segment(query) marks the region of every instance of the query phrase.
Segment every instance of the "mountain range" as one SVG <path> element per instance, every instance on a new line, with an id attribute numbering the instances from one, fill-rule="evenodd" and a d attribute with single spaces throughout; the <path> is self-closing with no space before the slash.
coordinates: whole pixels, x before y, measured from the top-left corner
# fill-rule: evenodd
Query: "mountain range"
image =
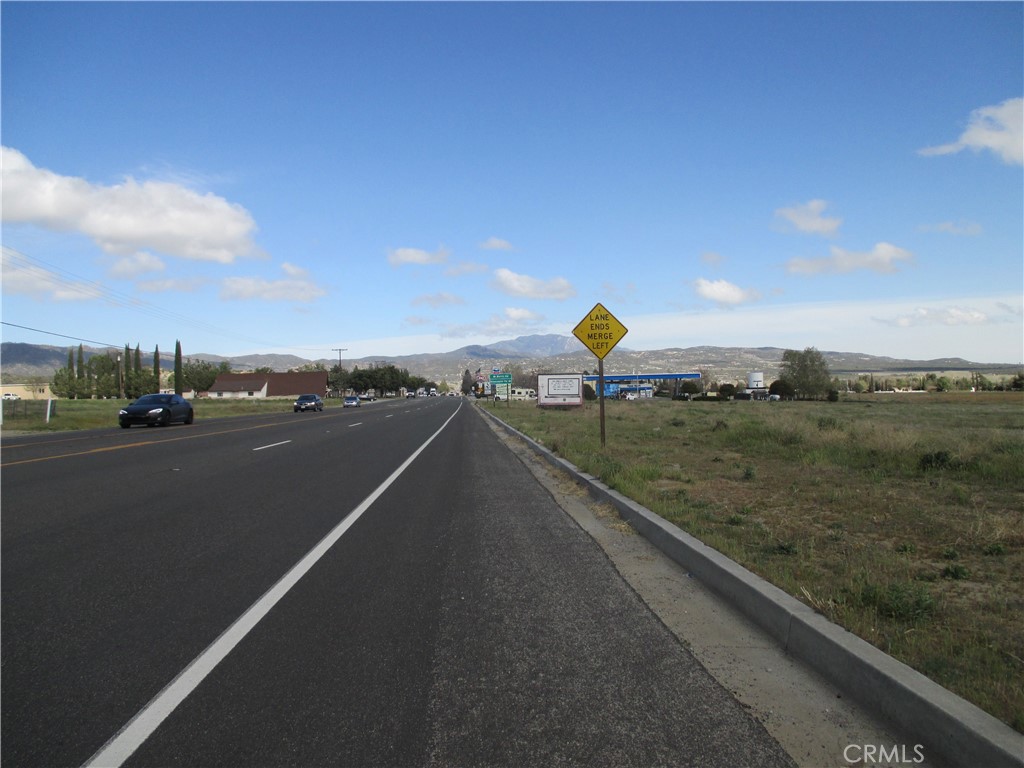
<path id="1" fill-rule="evenodd" d="M 472 345 L 440 353 L 424 353 L 393 357 L 370 357 L 342 360 L 345 368 L 392 364 L 429 380 L 459 385 L 464 371 L 519 370 L 560 373 L 598 370 L 598 359 L 574 337 L 550 334 L 524 336 L 484 346 Z M 777 375 L 784 349 L 775 347 L 728 347 L 701 346 L 696 347 L 641 351 L 618 347 L 605 357 L 605 373 L 699 371 L 719 381 L 743 380 L 749 372 L 761 371 L 770 379 Z M 1020 364 L 985 364 L 954 358 L 911 360 L 849 352 L 821 351 L 833 375 L 854 375 L 862 373 L 912 373 L 974 371 L 990 374 L 1013 374 L 1020 370 Z M 5 342 L 0 347 L 0 372 L 5 383 L 26 382 L 36 378 L 51 379 L 55 371 L 67 365 L 68 347 Z M 318 363 L 330 368 L 338 363 L 333 357 L 310 360 L 291 355 L 257 354 L 228 357 L 199 352 L 184 357 L 216 363 L 227 361 L 233 370 L 242 371 L 263 367 L 282 372 Z M 123 350 L 82 346 L 85 360 L 96 354 L 118 353 Z M 161 352 L 161 369 L 173 369 L 173 356 Z M 152 352 L 139 352 L 144 365 L 152 366 Z"/>

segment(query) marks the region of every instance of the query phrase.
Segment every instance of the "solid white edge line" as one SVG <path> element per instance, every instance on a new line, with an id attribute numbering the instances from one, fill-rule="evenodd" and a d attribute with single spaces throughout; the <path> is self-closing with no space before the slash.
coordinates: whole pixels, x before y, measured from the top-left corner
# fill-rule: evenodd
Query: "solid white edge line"
<path id="1" fill-rule="evenodd" d="M 253 452 L 262 450 L 287 444 L 293 442 L 290 440 L 284 441 L 255 448 L 252 449 Z"/>
<path id="2" fill-rule="evenodd" d="M 461 409 L 461 402 L 455 412 L 376 489 L 351 512 L 261 597 L 124 726 L 94 755 L 84 764 L 83 768 L 118 768 L 135 752 L 156 729 L 191 693 L 202 681 L 316 563 L 387 489 L 446 427 Z"/>

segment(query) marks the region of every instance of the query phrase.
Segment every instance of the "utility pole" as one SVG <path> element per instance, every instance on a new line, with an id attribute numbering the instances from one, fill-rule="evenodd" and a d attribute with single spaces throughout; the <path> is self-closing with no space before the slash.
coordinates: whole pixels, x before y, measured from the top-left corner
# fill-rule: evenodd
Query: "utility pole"
<path id="1" fill-rule="evenodd" d="M 337 351 L 339 354 L 339 362 L 338 364 L 340 370 L 342 366 L 342 353 L 348 349 L 346 348 L 332 348 L 332 351 Z"/>

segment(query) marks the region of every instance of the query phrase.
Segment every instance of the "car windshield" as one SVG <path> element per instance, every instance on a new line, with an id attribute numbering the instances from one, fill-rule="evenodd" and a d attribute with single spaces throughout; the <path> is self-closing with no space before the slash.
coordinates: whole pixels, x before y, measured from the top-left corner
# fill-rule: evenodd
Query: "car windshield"
<path id="1" fill-rule="evenodd" d="M 298 398 L 300 400 L 306 401 L 315 400 L 316 396 L 314 395 L 303 395 Z"/>
<path id="2" fill-rule="evenodd" d="M 170 395 L 146 395 L 139 398 L 135 403 L 139 405 L 147 405 L 168 404 L 170 401 Z"/>

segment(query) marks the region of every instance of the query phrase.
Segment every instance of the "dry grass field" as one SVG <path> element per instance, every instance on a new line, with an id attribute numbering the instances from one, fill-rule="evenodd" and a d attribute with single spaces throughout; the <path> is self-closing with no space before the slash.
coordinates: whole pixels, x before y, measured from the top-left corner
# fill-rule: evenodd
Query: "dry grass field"
<path id="1" fill-rule="evenodd" d="M 595 402 L 573 410 L 540 409 L 528 402 L 487 404 L 497 415 L 603 482 L 644 505 L 863 638 L 1019 730 L 1024 727 L 1024 393 L 901 394 L 846 396 L 839 402 L 675 402 L 663 399 L 606 402 L 606 447 L 600 448 L 599 408 Z"/>

